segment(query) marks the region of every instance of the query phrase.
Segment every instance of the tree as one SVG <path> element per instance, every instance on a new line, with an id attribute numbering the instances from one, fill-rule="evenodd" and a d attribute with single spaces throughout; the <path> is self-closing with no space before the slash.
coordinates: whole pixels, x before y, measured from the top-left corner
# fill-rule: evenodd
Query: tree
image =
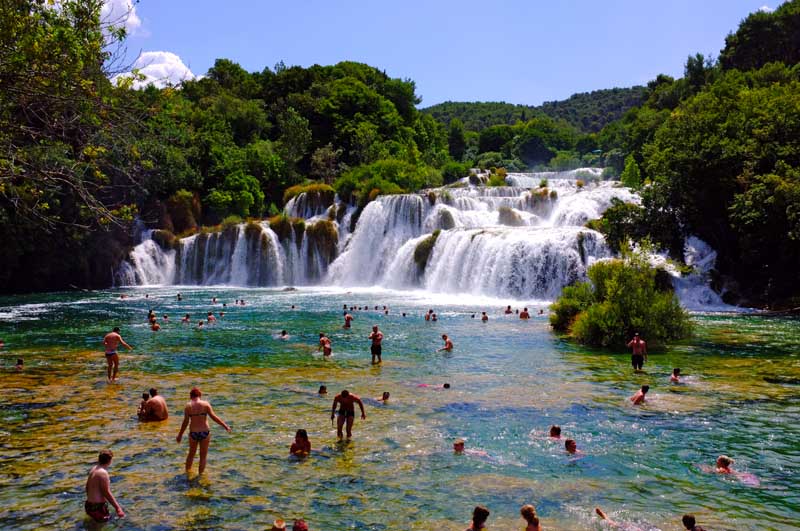
<path id="1" fill-rule="evenodd" d="M 642 184 L 640 171 L 635 159 L 631 153 L 625 158 L 625 167 L 620 177 L 620 179 L 623 185 L 630 188 L 638 188 Z"/>
<path id="2" fill-rule="evenodd" d="M 455 118 L 450 121 L 448 128 L 448 148 L 450 156 L 457 162 L 462 161 L 466 150 L 466 140 L 463 122 L 459 118 Z"/>

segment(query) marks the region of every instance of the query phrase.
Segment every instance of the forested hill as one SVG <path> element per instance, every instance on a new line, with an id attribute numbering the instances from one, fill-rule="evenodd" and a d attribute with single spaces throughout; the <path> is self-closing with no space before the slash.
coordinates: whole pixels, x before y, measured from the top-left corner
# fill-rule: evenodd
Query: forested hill
<path id="1" fill-rule="evenodd" d="M 643 104 L 647 96 L 647 87 L 636 86 L 628 88 L 615 88 L 575 94 L 562 101 L 546 102 L 540 106 L 533 106 L 496 102 L 445 102 L 421 110 L 431 115 L 438 121 L 447 124 L 454 118 L 460 119 L 467 130 L 480 131 L 493 125 L 505 124 L 512 125 L 519 121 L 524 122 L 538 116 L 545 115 L 557 119 L 562 119 L 580 131 L 586 133 L 596 133 L 608 124 L 622 117 L 626 111 Z"/>

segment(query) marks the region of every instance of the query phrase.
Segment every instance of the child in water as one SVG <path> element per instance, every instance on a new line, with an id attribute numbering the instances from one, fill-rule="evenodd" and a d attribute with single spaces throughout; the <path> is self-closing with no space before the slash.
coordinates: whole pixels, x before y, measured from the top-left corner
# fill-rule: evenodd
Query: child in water
<path id="1" fill-rule="evenodd" d="M 299 457 L 304 457 L 310 454 L 311 450 L 311 444 L 305 429 L 299 429 L 296 433 L 295 439 L 290 448 L 290 454 Z"/>
<path id="2" fill-rule="evenodd" d="M 680 375 L 681 369 L 679 368 L 674 368 L 672 373 L 670 377 L 670 381 L 673 383 L 680 383 Z"/>

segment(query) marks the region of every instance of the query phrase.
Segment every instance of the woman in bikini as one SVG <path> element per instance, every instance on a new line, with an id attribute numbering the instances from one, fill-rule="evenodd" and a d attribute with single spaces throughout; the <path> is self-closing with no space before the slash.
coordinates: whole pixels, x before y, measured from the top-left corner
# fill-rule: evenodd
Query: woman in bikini
<path id="1" fill-rule="evenodd" d="M 224 428 L 227 432 L 231 432 L 231 428 L 215 414 L 209 402 L 200 399 L 202 392 L 197 388 L 193 388 L 190 392 L 190 400 L 185 407 L 183 422 L 176 439 L 179 444 L 186 429 L 190 426 L 189 449 L 185 465 L 187 474 L 191 469 L 196 452 L 199 444 L 200 452 L 199 474 L 203 474 L 205 469 L 210 438 L 210 431 L 207 416 Z"/>

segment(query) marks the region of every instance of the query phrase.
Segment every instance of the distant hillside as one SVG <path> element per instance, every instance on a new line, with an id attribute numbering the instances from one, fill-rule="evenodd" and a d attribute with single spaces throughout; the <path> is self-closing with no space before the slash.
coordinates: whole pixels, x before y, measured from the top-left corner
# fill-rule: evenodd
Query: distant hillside
<path id="1" fill-rule="evenodd" d="M 586 133 L 598 131 L 608 124 L 620 118 L 629 109 L 642 104 L 646 96 L 646 87 L 637 86 L 629 88 L 615 88 L 575 94 L 564 101 L 546 102 L 540 106 L 530 106 L 498 102 L 445 102 L 421 110 L 439 121 L 447 125 L 453 118 L 460 118 L 467 130 L 480 131 L 492 125 L 505 124 L 511 125 L 519 121 L 525 121 L 542 114 L 558 119 L 563 119 L 581 131 Z"/>

